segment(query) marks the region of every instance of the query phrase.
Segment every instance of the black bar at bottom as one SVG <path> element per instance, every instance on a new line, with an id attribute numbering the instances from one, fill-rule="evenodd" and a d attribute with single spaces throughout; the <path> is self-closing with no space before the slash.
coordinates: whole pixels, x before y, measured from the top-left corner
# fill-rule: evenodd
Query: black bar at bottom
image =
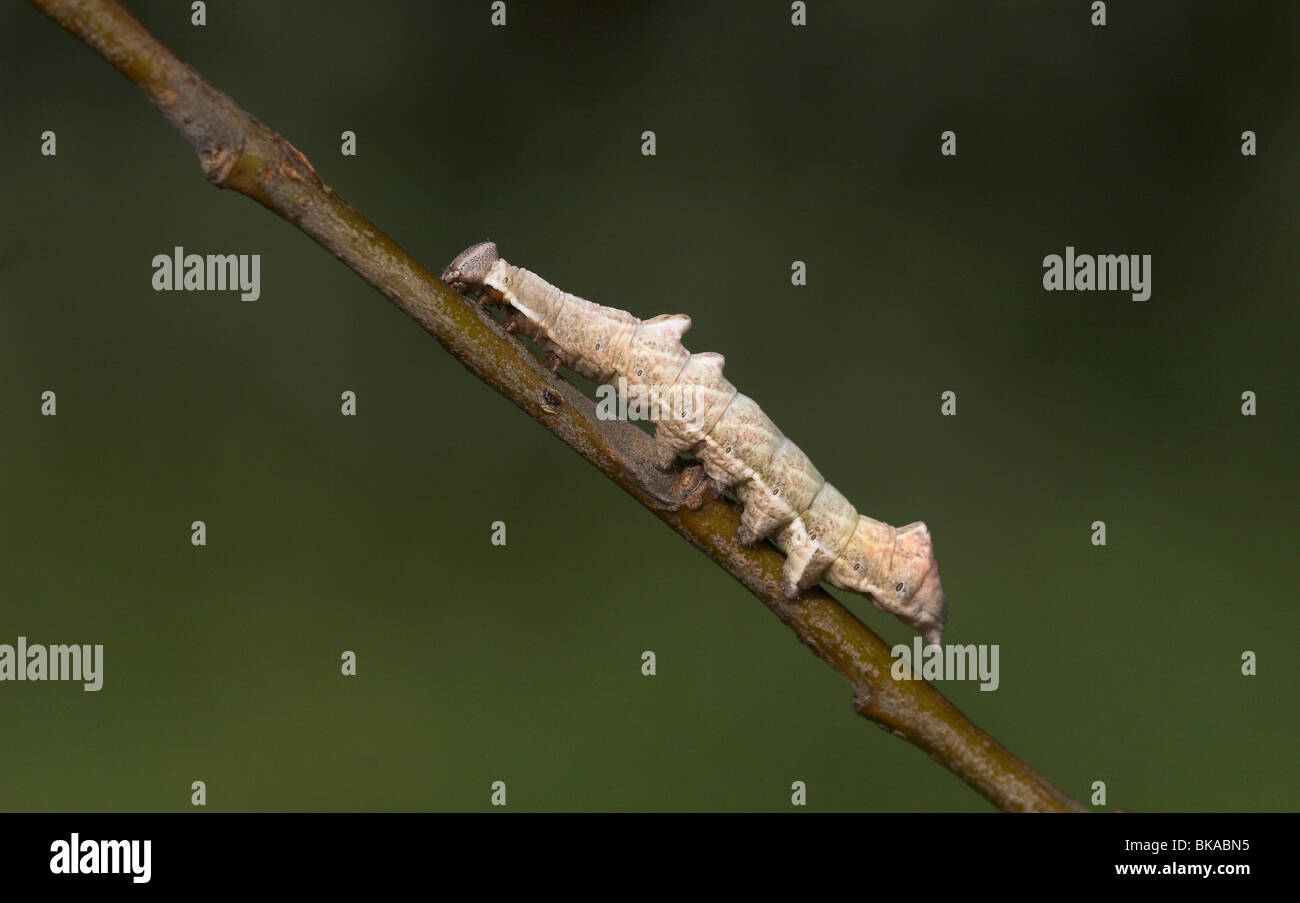
<path id="1" fill-rule="evenodd" d="M 493 890 L 508 887 L 605 890 L 610 896 L 639 887 L 666 891 L 688 885 L 792 880 L 810 892 L 826 881 L 875 892 L 884 885 L 918 890 L 996 882 L 996 888 L 1057 889 L 1103 885 L 1180 890 L 1194 884 L 1229 891 L 1255 879 L 1284 879 L 1288 872 L 1282 861 L 1300 824 L 1294 814 L 1096 814 L 1084 816 L 1018 817 L 993 814 L 553 815 L 500 812 L 476 814 L 0 814 L 0 886 L 8 890 L 31 884 L 96 892 L 109 886 L 170 889 L 271 887 L 374 888 L 402 880 L 434 890 L 452 881 Z"/>

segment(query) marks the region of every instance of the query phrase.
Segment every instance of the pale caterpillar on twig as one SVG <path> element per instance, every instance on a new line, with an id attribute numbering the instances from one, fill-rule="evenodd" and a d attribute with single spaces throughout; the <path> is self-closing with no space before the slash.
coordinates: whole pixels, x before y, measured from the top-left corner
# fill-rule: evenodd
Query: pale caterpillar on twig
<path id="1" fill-rule="evenodd" d="M 694 403 L 684 416 L 657 420 L 655 434 L 656 464 L 667 470 L 683 452 L 697 456 L 711 479 L 735 492 L 744 509 L 737 538 L 748 545 L 768 537 L 786 556 L 782 588 L 788 598 L 822 581 L 870 597 L 877 608 L 893 614 L 922 633 L 928 644 L 940 644 L 946 618 L 946 603 L 928 529 L 921 521 L 898 528 L 859 514 L 751 399 L 740 393 L 722 374 L 724 357 L 712 352 L 692 354 L 679 342 L 692 323 L 684 314 L 661 315 L 644 321 L 627 312 L 597 304 L 560 290 L 530 271 L 508 264 L 490 241 L 467 248 L 443 271 L 442 280 L 457 290 L 478 293 L 481 302 L 505 305 L 510 312 L 507 328 L 530 337 L 550 356 L 553 370 L 562 364 L 599 384 L 610 384 L 623 377 L 629 387 L 690 391 Z"/>

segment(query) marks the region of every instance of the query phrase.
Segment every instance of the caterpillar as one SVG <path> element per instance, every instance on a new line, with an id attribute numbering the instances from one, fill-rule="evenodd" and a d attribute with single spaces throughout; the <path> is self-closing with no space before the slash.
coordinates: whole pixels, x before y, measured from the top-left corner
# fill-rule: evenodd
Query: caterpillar
<path id="1" fill-rule="evenodd" d="M 681 454 L 691 454 L 701 462 L 707 475 L 725 489 L 732 489 L 744 508 L 736 538 L 747 546 L 768 538 L 786 555 L 781 588 L 788 599 L 822 581 L 868 597 L 878 609 L 894 615 L 923 635 L 928 645 L 940 645 L 948 610 L 928 528 L 920 521 L 898 528 L 857 513 L 852 504 L 822 476 L 806 455 L 780 431 L 753 400 L 739 392 L 723 375 L 724 356 L 711 352 L 691 354 L 680 341 L 692 324 L 687 314 L 668 314 L 642 320 L 623 310 L 601 305 L 562 291 L 531 272 L 501 259 L 496 244 L 485 240 L 466 249 L 443 271 L 442 280 L 457 291 L 478 295 L 480 303 L 503 305 L 508 312 L 507 329 L 529 337 L 549 356 L 553 371 L 562 365 L 601 385 L 620 384 L 620 390 L 688 391 L 694 402 L 678 416 L 659 418 L 655 424 L 655 464 L 668 470 Z"/>

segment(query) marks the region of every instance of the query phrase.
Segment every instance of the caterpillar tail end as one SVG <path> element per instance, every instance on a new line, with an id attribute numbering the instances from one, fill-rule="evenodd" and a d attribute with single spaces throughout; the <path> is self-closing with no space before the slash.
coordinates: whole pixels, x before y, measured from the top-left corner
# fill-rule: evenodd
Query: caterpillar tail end
<path id="1" fill-rule="evenodd" d="M 922 635 L 927 646 L 942 646 L 942 635 L 946 625 L 947 611 L 946 599 L 936 566 L 926 575 L 913 600 L 919 609 L 914 616 L 913 625 Z"/>

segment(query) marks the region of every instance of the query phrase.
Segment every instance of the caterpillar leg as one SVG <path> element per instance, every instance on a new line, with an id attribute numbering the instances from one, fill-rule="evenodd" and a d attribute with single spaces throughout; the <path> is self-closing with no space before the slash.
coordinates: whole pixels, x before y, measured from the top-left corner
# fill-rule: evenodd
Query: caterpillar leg
<path id="1" fill-rule="evenodd" d="M 817 582 L 815 577 L 811 583 L 804 584 L 809 574 L 809 566 L 812 562 L 814 543 L 806 541 L 793 547 L 791 553 L 787 556 L 782 573 L 782 593 L 788 601 L 794 599 L 800 591 Z"/>
<path id="2" fill-rule="evenodd" d="M 789 550 L 783 569 L 782 589 L 787 600 L 792 599 L 801 591 L 817 585 L 835 559 L 834 553 L 821 543 L 818 538 L 809 532 L 806 514 L 779 533 L 775 540 L 777 546 L 783 550 Z"/>
<path id="3" fill-rule="evenodd" d="M 745 504 L 740 524 L 736 532 L 736 538 L 743 545 L 749 546 L 758 543 L 772 533 L 780 525 L 754 505 Z"/>
<path id="4" fill-rule="evenodd" d="M 668 447 L 661 447 L 656 443 L 654 454 L 654 464 L 657 469 L 666 472 L 672 469 L 678 459 L 677 453 L 672 449 Z"/>
<path id="5" fill-rule="evenodd" d="M 692 446 L 690 441 L 682 437 L 678 431 L 674 430 L 671 420 L 658 423 L 656 427 L 654 442 L 654 454 L 655 464 L 658 469 L 665 471 L 672 469 L 681 453 L 689 451 Z"/>

